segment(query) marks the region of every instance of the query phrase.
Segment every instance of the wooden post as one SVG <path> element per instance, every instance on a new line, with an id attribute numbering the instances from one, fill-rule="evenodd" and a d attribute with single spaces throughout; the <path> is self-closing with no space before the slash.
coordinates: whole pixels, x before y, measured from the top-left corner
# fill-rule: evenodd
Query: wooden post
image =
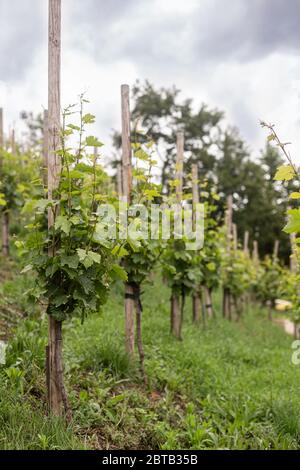
<path id="1" fill-rule="evenodd" d="M 291 250 L 290 261 L 290 266 L 291 272 L 295 275 L 297 275 L 298 271 L 297 250 L 296 238 L 296 234 L 291 232 L 290 237 Z M 298 323 L 294 322 L 294 333 L 295 339 L 299 339 L 300 335 L 300 328 Z M 300 296 L 300 285 L 297 285 L 297 288 L 298 296 Z"/>
<path id="2" fill-rule="evenodd" d="M 181 203 L 182 199 L 183 183 L 183 168 L 184 146 L 184 133 L 181 131 L 177 133 L 177 149 L 176 170 L 176 179 L 177 183 L 176 190 L 176 198 L 178 203 Z"/>
<path id="3" fill-rule="evenodd" d="M 245 255 L 248 256 L 249 256 L 249 231 L 246 230 L 244 234 L 244 238 L 243 249 Z"/>
<path id="4" fill-rule="evenodd" d="M 47 177 L 48 161 L 49 144 L 48 125 L 48 110 L 44 110 L 43 127 L 43 169 L 42 173 L 44 185 L 45 189 L 47 187 L 48 175 Z"/>
<path id="5" fill-rule="evenodd" d="M 122 165 L 119 164 L 117 167 L 117 172 L 116 179 L 117 177 L 116 185 L 116 189 L 119 196 L 120 197 L 121 197 L 123 193 L 122 184 Z"/>
<path id="6" fill-rule="evenodd" d="M 2 253 L 4 257 L 8 257 L 9 255 L 9 214 L 8 210 L 4 209 L 4 211 L 2 215 Z"/>
<path id="7" fill-rule="evenodd" d="M 245 256 L 245 257 L 249 258 L 249 232 L 247 229 L 244 233 L 243 251 Z M 246 294 L 245 292 L 242 299 L 243 305 L 243 309 L 245 312 L 248 308 L 250 298 L 250 294 L 248 291 Z"/>
<path id="8" fill-rule="evenodd" d="M 178 291 L 173 291 L 171 297 L 170 320 L 171 318 L 171 333 L 178 339 L 182 339 L 181 335 L 183 319 L 183 297 L 180 303 L 180 295 Z M 176 144 L 177 148 L 176 165 L 176 173 L 175 178 L 177 183 L 176 188 L 176 200 L 178 205 L 181 205 L 182 200 L 183 182 L 183 169 L 184 147 L 184 133 L 181 131 L 177 133 L 177 139 Z"/>
<path id="9" fill-rule="evenodd" d="M 130 90 L 128 85 L 122 85 L 121 90 L 122 112 L 122 157 L 123 189 L 123 194 L 127 199 L 127 203 L 130 204 L 131 200 L 132 178 L 132 160 L 131 137 L 130 114 Z"/>
<path id="10" fill-rule="evenodd" d="M 192 299 L 193 303 L 192 307 L 193 311 L 193 315 L 192 320 L 193 318 L 193 323 L 198 324 L 200 320 L 201 299 L 200 289 L 199 287 L 199 291 L 195 292 Z"/>
<path id="11" fill-rule="evenodd" d="M 227 211 L 226 218 L 227 238 L 227 251 L 229 254 L 231 250 L 232 232 L 232 201 L 233 203 L 232 195 L 229 195 L 227 198 Z"/>
<path id="12" fill-rule="evenodd" d="M 2 253 L 4 257 L 8 257 L 9 255 L 9 213 L 5 208 L 2 212 Z M 4 141 L 3 120 L 3 110 L 4 109 L 0 108 L 0 152 L 5 149 L 4 148 Z M 0 155 L 0 165 L 2 165 L 2 155 Z"/>
<path id="13" fill-rule="evenodd" d="M 227 196 L 227 208 L 225 221 L 226 225 L 226 248 L 227 256 L 230 257 L 231 253 L 232 231 L 232 195 Z M 231 294 L 226 286 L 223 290 L 223 317 L 231 319 Z"/>
<path id="14" fill-rule="evenodd" d="M 53 193 L 59 185 L 59 181 L 61 164 L 60 157 L 56 154 L 60 146 L 60 80 L 61 58 L 61 0 L 49 0 L 49 32 L 48 67 L 48 134 L 49 138 L 48 159 L 48 198 L 52 199 Z M 62 322 L 56 320 L 50 315 L 48 316 L 49 326 L 49 341 L 47 353 L 49 358 L 47 366 L 47 381 L 49 385 L 48 394 L 50 412 L 57 416 L 61 416 L 68 410 L 63 380 L 62 341 Z M 52 211 L 48 212 L 48 226 L 50 231 L 54 223 L 54 215 Z M 49 249 L 49 256 L 53 256 L 53 250 Z"/>
<path id="15" fill-rule="evenodd" d="M 213 318 L 214 316 L 214 312 L 212 302 L 212 298 L 211 291 L 208 287 L 204 286 L 205 305 L 208 318 Z"/>
<path id="16" fill-rule="evenodd" d="M 298 269 L 297 268 L 296 246 L 296 237 L 295 233 L 291 233 L 290 236 L 291 251 L 290 260 L 290 267 L 291 271 L 293 274 L 297 274 Z"/>
<path id="17" fill-rule="evenodd" d="M 274 260 L 277 260 L 278 259 L 279 247 L 279 241 L 280 240 L 276 239 L 274 245 L 273 256 Z"/>
<path id="18" fill-rule="evenodd" d="M 234 251 L 237 251 L 238 247 L 237 229 L 237 225 L 236 224 L 232 224 L 232 231 L 233 243 L 233 247 Z"/>
<path id="19" fill-rule="evenodd" d="M 182 328 L 181 322 L 180 301 L 180 297 L 177 293 L 173 292 L 171 298 L 171 332 L 177 339 L 181 339 L 181 326 Z"/>
<path id="20" fill-rule="evenodd" d="M 257 264 L 259 261 L 259 257 L 258 244 L 257 240 L 254 240 L 253 243 L 253 248 L 252 257 L 253 261 Z"/>
<path id="21" fill-rule="evenodd" d="M 197 164 L 192 164 L 192 183 L 193 205 L 193 231 L 197 230 L 196 229 L 196 217 L 195 215 L 196 207 L 199 202 L 198 178 L 198 168 Z M 194 292 L 192 300 L 193 304 L 193 322 L 197 324 L 200 320 L 201 297 L 201 286 L 198 286 L 196 291 Z"/>
<path id="22" fill-rule="evenodd" d="M 3 108 L 0 108 L 0 149 L 1 151 L 4 147 L 4 138 L 3 121 Z"/>
<path id="23" fill-rule="evenodd" d="M 16 154 L 16 150 L 15 133 L 15 129 L 12 129 L 11 134 L 11 152 L 14 156 Z"/>
<path id="24" fill-rule="evenodd" d="M 132 176 L 132 159 L 131 138 L 130 115 L 130 90 L 128 85 L 121 85 L 121 99 L 122 121 L 122 194 L 129 206 L 131 202 Z M 130 357 L 134 356 L 135 341 L 134 328 L 135 330 L 134 311 L 135 304 L 134 299 L 134 291 L 133 286 L 129 283 L 125 283 L 125 346 L 127 352 Z"/>

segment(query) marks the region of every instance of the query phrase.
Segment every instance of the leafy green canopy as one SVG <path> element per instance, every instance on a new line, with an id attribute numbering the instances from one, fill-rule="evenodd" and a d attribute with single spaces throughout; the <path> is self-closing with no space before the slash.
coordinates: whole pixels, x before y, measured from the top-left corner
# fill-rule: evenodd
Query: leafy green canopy
<path id="1" fill-rule="evenodd" d="M 126 279 L 126 274 L 117 262 L 118 247 L 117 240 L 109 240 L 104 237 L 102 220 L 98 212 L 98 204 L 109 202 L 116 205 L 116 197 L 107 192 L 107 176 L 98 162 L 98 156 L 94 149 L 102 146 L 101 142 L 93 136 L 86 135 L 86 127 L 94 122 L 94 116 L 83 113 L 85 99 L 81 97 L 79 114 L 80 118 L 79 126 L 67 121 L 78 113 L 74 105 L 64 109 L 61 136 L 61 148 L 58 152 L 61 162 L 61 169 L 59 185 L 51 200 L 45 199 L 43 186 L 41 180 L 39 196 L 27 201 L 23 210 L 31 220 L 27 227 L 27 237 L 25 241 L 17 241 L 21 254 L 26 255 L 28 265 L 24 268 L 25 273 L 33 269 L 37 272 L 36 287 L 30 292 L 34 299 L 44 300 L 47 304 L 47 313 L 61 321 L 75 314 L 83 319 L 91 311 L 97 311 L 105 303 L 111 281 L 116 278 Z M 68 146 L 70 137 L 78 137 L 78 146 L 76 150 Z M 54 223 L 50 230 L 48 230 L 47 218 L 48 212 L 52 212 Z"/>

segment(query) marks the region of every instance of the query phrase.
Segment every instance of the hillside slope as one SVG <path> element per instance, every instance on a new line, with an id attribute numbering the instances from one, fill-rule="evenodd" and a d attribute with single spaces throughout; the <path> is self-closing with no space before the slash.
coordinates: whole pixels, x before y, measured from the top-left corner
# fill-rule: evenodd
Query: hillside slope
<path id="1" fill-rule="evenodd" d="M 252 306 L 239 323 L 223 320 L 218 312 L 217 320 L 211 320 L 206 327 L 192 325 L 190 302 L 185 309 L 184 341 L 178 342 L 169 335 L 169 291 L 158 278 L 154 285 L 146 287 L 144 297 L 143 330 L 146 359 L 145 364 L 150 383 L 146 388 L 140 379 L 138 364 L 130 365 L 124 352 L 122 290 L 122 285 L 115 286 L 109 301 L 101 314 L 89 317 L 83 325 L 76 319 L 64 325 L 65 345 L 64 349 L 66 381 L 73 414 L 72 423 L 66 428 L 64 423 L 47 417 L 45 403 L 44 357 L 47 327 L 46 319 L 35 316 L 19 320 L 17 328 L 10 338 L 6 365 L 0 367 L 0 449 L 67 449 L 72 448 L 127 449 L 297 449 L 300 444 L 300 368 L 291 363 L 292 339 L 277 326 L 269 323 L 263 310 Z M 17 277 L 12 285 L 2 285 L 2 292 L 16 293 L 21 299 L 23 282 Z"/>

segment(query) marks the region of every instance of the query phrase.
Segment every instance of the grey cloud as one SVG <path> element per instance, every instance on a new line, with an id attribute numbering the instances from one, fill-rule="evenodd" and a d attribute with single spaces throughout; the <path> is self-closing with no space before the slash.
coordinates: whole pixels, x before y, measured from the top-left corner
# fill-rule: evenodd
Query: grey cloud
<path id="1" fill-rule="evenodd" d="M 159 74 L 174 72 L 181 67 L 201 63 L 202 67 L 229 60 L 241 62 L 263 57 L 275 51 L 281 50 L 298 51 L 300 46 L 300 4 L 299 0 L 199 0 L 196 10 L 187 15 L 177 15 L 171 10 L 169 15 L 161 14 L 152 0 L 112 0 L 108 1 L 92 0 L 63 0 L 63 28 L 66 42 L 65 46 L 81 50 L 103 63 L 110 63 L 117 60 L 128 60 L 134 62 L 142 73 L 148 73 L 154 68 L 159 69 Z M 0 80 L 20 80 L 30 65 L 41 44 L 46 42 L 47 0 L 0 0 Z"/>
<path id="2" fill-rule="evenodd" d="M 300 2 L 296 0 L 253 0 L 249 1 L 241 0 L 231 0 L 227 2 L 222 0 L 214 0 L 208 4 L 207 12 L 202 16 L 203 12 L 199 9 L 198 18 L 194 21 L 198 22 L 200 34 L 195 43 L 195 52 L 211 61 L 218 59 L 222 61 L 228 60 L 247 61 L 264 57 L 274 52 L 285 51 L 298 52 L 300 48 L 300 31 L 299 27 L 300 9 Z"/>
<path id="3" fill-rule="evenodd" d="M 282 50 L 298 51 L 300 46 L 300 30 L 299 26 L 300 10 L 300 2 L 296 0 L 199 0 L 197 9 L 188 16 L 175 16 L 171 11 L 168 17 L 157 14 L 153 7 L 154 3 L 149 0 L 116 0 L 100 3 L 96 0 L 90 0 L 81 3 L 76 0 L 66 0 L 74 4 L 72 21 L 76 26 L 73 38 L 79 48 L 88 47 L 97 59 L 110 61 L 123 57 L 143 63 L 152 60 L 163 67 L 164 61 L 171 59 L 179 63 L 184 61 L 191 63 L 198 59 L 205 61 L 226 60 L 245 61 L 263 57 L 275 51 Z"/>
<path id="4" fill-rule="evenodd" d="M 46 44 L 45 26 L 47 19 L 45 16 L 47 3 L 40 0 L 0 0 L 0 19 L 1 23 L 0 34 L 0 80 L 13 82 L 12 81 L 21 80 L 31 64 L 42 43 Z"/>

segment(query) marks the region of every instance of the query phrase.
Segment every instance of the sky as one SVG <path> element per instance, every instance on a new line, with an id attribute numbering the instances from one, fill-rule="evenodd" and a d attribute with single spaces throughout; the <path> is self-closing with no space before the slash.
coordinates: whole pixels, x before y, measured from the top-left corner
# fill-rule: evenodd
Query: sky
<path id="1" fill-rule="evenodd" d="M 259 125 L 260 118 L 274 124 L 282 140 L 292 142 L 290 150 L 295 160 L 300 163 L 300 38 L 300 0 L 294 0 L 70 0 L 62 0 L 63 9 L 62 32 L 62 104 L 75 103 L 80 93 L 85 92 L 91 103 L 88 110 L 97 116 L 95 131 L 110 152 L 112 129 L 120 129 L 120 87 L 123 82 L 133 86 L 136 79 L 149 79 L 156 87 L 176 85 L 182 92 L 182 98 L 192 97 L 196 107 L 204 102 L 225 112 L 228 125 L 237 127 L 256 157 L 264 144 L 266 135 Z M 4 110 L 6 132 L 14 126 L 19 137 L 22 129 L 19 117 L 22 110 L 41 112 L 47 105 L 47 42 L 48 0 L 0 0 L 0 105 Z"/>

